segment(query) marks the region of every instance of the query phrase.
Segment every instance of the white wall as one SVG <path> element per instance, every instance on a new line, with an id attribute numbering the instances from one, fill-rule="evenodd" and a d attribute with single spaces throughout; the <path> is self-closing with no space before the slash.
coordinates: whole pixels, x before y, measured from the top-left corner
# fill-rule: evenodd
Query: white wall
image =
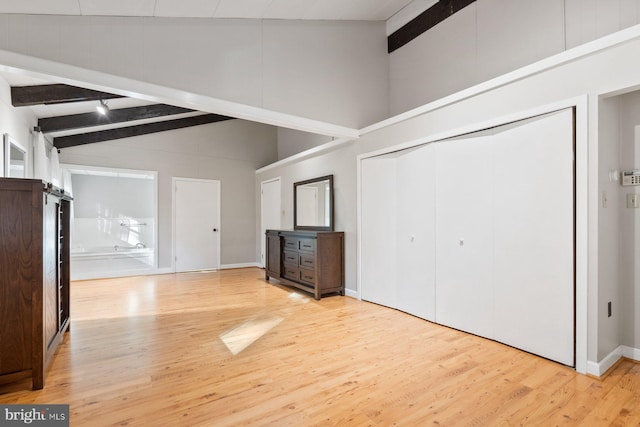
<path id="1" fill-rule="evenodd" d="M 256 216 L 260 206 L 255 203 L 255 170 L 276 160 L 276 128 L 270 126 L 239 120 L 231 120 L 206 125 L 118 140 L 63 149 L 60 158 L 62 163 L 130 169 L 153 170 L 158 172 L 158 233 L 159 269 L 171 268 L 172 232 L 172 200 L 171 177 L 213 179 L 221 181 L 221 265 L 256 263 L 255 249 L 258 245 L 255 232 Z"/>
<path id="2" fill-rule="evenodd" d="M 11 103 L 10 85 L 0 76 L 0 172 L 0 176 L 4 176 L 3 166 L 4 164 L 4 134 L 7 133 L 13 137 L 17 142 L 29 150 L 29 162 L 33 159 L 32 140 L 31 129 L 37 125 L 37 120 L 34 114 L 29 110 L 14 108 Z M 28 176 L 31 176 L 32 165 L 28 164 L 27 167 Z"/>
<path id="3" fill-rule="evenodd" d="M 14 52 L 172 88 L 355 128 L 361 127 L 385 118 L 388 111 L 388 78 L 385 27 L 384 22 L 350 22 L 214 19 L 61 16 L 27 15 L 0 15 L 0 49 Z"/>
<path id="4" fill-rule="evenodd" d="M 278 139 L 278 161 L 326 143 L 332 141 L 331 137 L 284 128 L 279 127 L 277 131 Z"/>
<path id="5" fill-rule="evenodd" d="M 72 180 L 74 203 L 74 217 L 79 218 L 148 218 L 155 216 L 155 185 L 154 180 L 148 179 L 72 174 Z"/>
<path id="6" fill-rule="evenodd" d="M 549 56 L 636 24 L 640 22 L 640 3 L 636 0 L 540 0 L 532 2 L 504 0 L 478 0 L 390 55 L 390 114 L 397 114 L 487 80 Z"/>
<path id="7" fill-rule="evenodd" d="M 607 281 L 599 281 L 598 270 L 599 255 L 598 238 L 599 189 L 598 164 L 597 95 L 640 85 L 640 29 L 634 28 L 627 32 L 631 40 L 543 70 L 509 81 L 494 82 L 494 89 L 487 89 L 488 82 L 481 90 L 467 92 L 457 100 L 452 99 L 425 106 L 422 114 L 378 127 L 365 129 L 365 134 L 356 142 L 343 148 L 294 163 L 259 171 L 257 175 L 258 182 L 274 176 L 282 176 L 285 182 L 301 178 L 301 171 L 309 171 L 305 178 L 327 172 L 334 173 L 341 195 L 336 202 L 336 228 L 347 233 L 347 253 L 354 251 L 356 227 L 356 178 L 354 174 L 357 155 L 416 140 L 442 135 L 455 129 L 467 129 L 475 124 L 487 122 L 521 111 L 526 111 L 586 94 L 590 95 L 588 112 L 582 110 L 579 114 L 589 114 L 589 128 L 583 118 L 576 129 L 582 157 L 578 157 L 578 214 L 588 218 L 588 226 L 582 225 L 583 240 L 578 239 L 577 254 L 580 261 L 578 268 L 578 280 L 584 280 L 583 273 L 588 276 L 588 322 L 578 315 L 579 328 L 587 328 L 588 361 L 599 362 L 602 351 L 599 344 L 618 339 L 604 329 L 599 335 L 598 326 L 606 316 L 606 302 L 600 301 L 598 296 L 614 294 L 618 284 Z M 357 292 L 355 256 L 347 260 L 347 287 L 352 293 Z M 290 208 L 288 198 L 283 197 L 283 208 Z M 580 178 L 580 173 L 587 173 L 589 178 Z M 632 344 L 638 349 L 640 342 L 636 341 Z M 584 233 L 588 233 L 588 245 Z"/>

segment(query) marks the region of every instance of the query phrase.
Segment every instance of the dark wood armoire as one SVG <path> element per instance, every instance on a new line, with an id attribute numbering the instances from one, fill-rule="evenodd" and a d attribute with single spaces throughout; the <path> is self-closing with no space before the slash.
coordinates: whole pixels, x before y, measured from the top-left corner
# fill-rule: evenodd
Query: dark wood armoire
<path id="1" fill-rule="evenodd" d="M 65 195 L 63 191 L 40 180 L 7 178 L 0 178 L 0 382 L 14 381 L 31 376 L 33 389 L 43 389 L 46 370 L 57 348 L 69 327 L 70 315 L 70 279 L 69 262 L 70 246 L 69 239 L 71 198 Z"/>

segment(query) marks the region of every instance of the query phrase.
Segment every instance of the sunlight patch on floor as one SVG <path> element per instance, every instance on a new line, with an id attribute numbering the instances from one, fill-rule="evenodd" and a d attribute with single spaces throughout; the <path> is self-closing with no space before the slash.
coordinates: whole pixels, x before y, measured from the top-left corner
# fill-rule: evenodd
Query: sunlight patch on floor
<path id="1" fill-rule="evenodd" d="M 288 295 L 288 298 L 294 301 L 298 302 L 305 303 L 309 302 L 310 299 L 307 297 L 303 295 L 296 292 L 293 292 Z"/>
<path id="2" fill-rule="evenodd" d="M 221 340 L 233 355 L 237 355 L 263 336 L 282 321 L 282 317 L 268 315 L 249 319 L 220 336 Z"/>

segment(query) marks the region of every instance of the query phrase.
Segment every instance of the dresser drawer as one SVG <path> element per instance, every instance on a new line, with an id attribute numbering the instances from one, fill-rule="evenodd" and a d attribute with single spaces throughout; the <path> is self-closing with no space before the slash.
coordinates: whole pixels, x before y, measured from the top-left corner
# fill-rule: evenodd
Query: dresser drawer
<path id="1" fill-rule="evenodd" d="M 299 269 L 296 267 L 285 265 L 284 268 L 284 272 L 283 276 L 286 278 L 293 280 L 299 280 Z"/>
<path id="2" fill-rule="evenodd" d="M 315 285 L 316 279 L 316 277 L 315 270 L 311 270 L 303 268 L 299 268 L 299 279 L 300 281 L 311 285 Z"/>
<path id="3" fill-rule="evenodd" d="M 284 248 L 287 249 L 296 250 L 296 252 L 299 248 L 299 239 L 286 237 L 285 239 L 284 237 Z"/>
<path id="4" fill-rule="evenodd" d="M 315 270 L 315 255 L 309 254 L 300 253 L 299 256 L 299 266 L 314 270 Z"/>
<path id="5" fill-rule="evenodd" d="M 287 250 L 283 251 L 283 262 L 286 264 L 291 264 L 297 266 L 299 265 L 299 255 L 297 251 L 285 251 Z"/>
<path id="6" fill-rule="evenodd" d="M 311 252 L 315 253 L 316 251 L 316 239 L 299 239 L 299 250 L 307 252 Z"/>

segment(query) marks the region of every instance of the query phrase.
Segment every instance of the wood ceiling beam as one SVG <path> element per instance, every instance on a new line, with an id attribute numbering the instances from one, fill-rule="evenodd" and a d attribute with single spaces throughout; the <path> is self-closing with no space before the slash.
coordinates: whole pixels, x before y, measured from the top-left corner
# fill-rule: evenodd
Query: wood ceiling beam
<path id="1" fill-rule="evenodd" d="M 123 96 L 99 91 L 62 84 L 50 84 L 46 85 L 20 86 L 11 87 L 12 106 L 19 107 L 45 104 L 45 105 L 106 99 L 124 98 Z"/>
<path id="2" fill-rule="evenodd" d="M 197 116 L 138 125 L 118 128 L 81 134 L 53 138 L 53 143 L 56 148 L 65 148 L 87 144 L 107 141 L 144 135 L 154 133 L 189 127 L 233 119 L 234 118 L 215 114 L 206 114 Z"/>
<path id="3" fill-rule="evenodd" d="M 396 31 L 387 37 L 389 54 L 396 50 L 405 45 L 428 30 L 451 16 L 477 0 L 439 0 L 437 3 L 425 11 Z"/>
<path id="4" fill-rule="evenodd" d="M 57 132 L 60 131 L 119 123 L 136 120 L 140 120 L 178 114 L 194 112 L 194 110 L 185 108 L 162 104 L 151 105 L 109 110 L 108 114 L 104 115 L 94 112 L 85 113 L 63 116 L 44 118 L 38 119 L 38 125 L 43 133 Z"/>

